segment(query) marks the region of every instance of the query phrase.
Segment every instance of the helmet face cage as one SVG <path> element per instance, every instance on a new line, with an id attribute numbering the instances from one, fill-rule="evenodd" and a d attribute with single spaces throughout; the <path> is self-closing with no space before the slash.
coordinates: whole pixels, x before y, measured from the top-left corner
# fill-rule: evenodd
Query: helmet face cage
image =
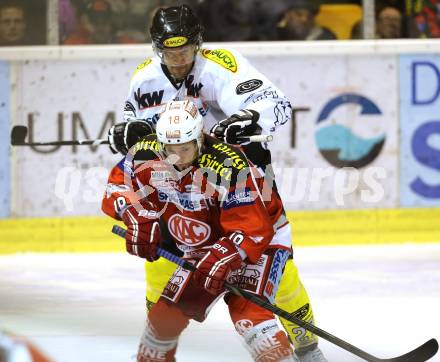
<path id="1" fill-rule="evenodd" d="M 160 155 L 165 159 L 168 156 L 164 145 L 178 145 L 187 143 L 192 141 L 196 141 L 198 149 L 198 154 L 200 154 L 203 140 L 203 118 L 194 104 L 188 100 L 183 101 L 172 101 L 167 103 L 163 109 L 156 126 L 156 132 Z"/>
<path id="2" fill-rule="evenodd" d="M 196 53 L 202 43 L 202 38 L 203 28 L 198 19 L 187 5 L 164 8 L 160 8 L 156 13 L 153 19 L 150 31 L 153 44 L 153 49 L 162 59 L 163 49 L 172 49 L 189 44 L 196 44 Z"/>

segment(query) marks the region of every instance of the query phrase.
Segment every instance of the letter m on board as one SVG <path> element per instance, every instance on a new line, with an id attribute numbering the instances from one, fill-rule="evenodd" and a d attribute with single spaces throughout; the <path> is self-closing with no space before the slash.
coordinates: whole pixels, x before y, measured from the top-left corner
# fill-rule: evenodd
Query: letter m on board
<path id="1" fill-rule="evenodd" d="M 141 109 L 157 106 L 161 104 L 164 92 L 164 90 L 156 91 L 149 93 L 141 94 L 140 88 L 138 88 L 134 95 L 135 100 L 138 104 L 138 108 Z"/>

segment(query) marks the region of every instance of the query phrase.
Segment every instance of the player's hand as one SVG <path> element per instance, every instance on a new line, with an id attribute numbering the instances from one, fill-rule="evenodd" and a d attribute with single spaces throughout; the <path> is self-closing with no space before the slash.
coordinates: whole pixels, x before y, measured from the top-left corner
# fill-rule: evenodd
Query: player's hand
<path id="1" fill-rule="evenodd" d="M 108 133 L 108 140 L 111 152 L 115 154 L 119 152 L 124 155 L 128 154 L 128 150 L 140 140 L 149 134 L 154 132 L 154 128 L 150 122 L 143 120 L 131 120 L 133 121 L 117 123 L 111 127 Z"/>
<path id="2" fill-rule="evenodd" d="M 224 237 L 220 239 L 211 247 L 209 252 L 201 259 L 197 265 L 197 269 L 194 273 L 193 277 L 198 284 L 214 295 L 218 294 L 223 290 L 223 286 L 230 274 L 232 272 L 240 268 L 242 260 L 236 247 L 229 239 Z"/>
<path id="3" fill-rule="evenodd" d="M 128 206 L 122 215 L 122 219 L 127 227 L 126 236 L 126 249 L 128 253 L 144 258 L 151 262 L 158 259 L 157 248 L 161 239 L 159 220 L 159 214 L 150 204 L 142 203 L 137 205 L 139 212 L 134 205 Z"/>
<path id="4" fill-rule="evenodd" d="M 233 144 L 242 144 L 248 142 L 247 137 L 261 134 L 262 129 L 257 123 L 259 119 L 259 113 L 254 110 L 247 110 L 245 109 L 238 112 L 225 119 L 220 121 L 210 129 L 211 135 L 226 143 Z"/>

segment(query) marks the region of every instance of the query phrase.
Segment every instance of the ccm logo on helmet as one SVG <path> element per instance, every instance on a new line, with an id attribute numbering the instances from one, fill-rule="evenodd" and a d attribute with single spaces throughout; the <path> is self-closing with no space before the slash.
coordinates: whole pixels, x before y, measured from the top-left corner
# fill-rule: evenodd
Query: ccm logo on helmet
<path id="1" fill-rule="evenodd" d="M 211 233 L 211 227 L 207 224 L 203 222 L 177 214 L 171 217 L 168 222 L 168 228 L 173 237 L 184 244 L 191 246 L 195 246 L 201 244 L 206 241 L 209 237 Z"/>
<path id="2" fill-rule="evenodd" d="M 166 47 L 178 47 L 183 45 L 187 43 L 188 42 L 188 38 L 181 36 L 177 36 L 179 37 L 174 37 L 167 39 L 163 42 L 163 45 Z"/>
<path id="3" fill-rule="evenodd" d="M 239 95 L 250 92 L 254 90 L 259 88 L 264 83 L 260 80 L 256 79 L 252 79 L 245 82 L 238 84 L 236 88 L 236 94 Z"/>

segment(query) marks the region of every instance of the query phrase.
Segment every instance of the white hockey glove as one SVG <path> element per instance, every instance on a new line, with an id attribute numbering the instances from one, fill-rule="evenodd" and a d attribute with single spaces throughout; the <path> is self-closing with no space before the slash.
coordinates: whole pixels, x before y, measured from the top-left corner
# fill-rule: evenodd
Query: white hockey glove
<path id="1" fill-rule="evenodd" d="M 262 130 L 260 126 L 257 124 L 260 115 L 257 111 L 244 109 L 219 122 L 213 126 L 210 132 L 212 136 L 216 137 L 226 143 L 233 144 L 241 144 L 249 142 L 248 136 L 260 135 Z"/>
<path id="2" fill-rule="evenodd" d="M 108 140 L 110 149 L 114 154 L 119 153 L 126 155 L 129 149 L 134 145 L 140 140 L 147 135 L 154 132 L 153 125 L 149 122 L 145 120 L 133 120 L 131 121 L 118 123 L 111 127 L 108 133 Z"/>

